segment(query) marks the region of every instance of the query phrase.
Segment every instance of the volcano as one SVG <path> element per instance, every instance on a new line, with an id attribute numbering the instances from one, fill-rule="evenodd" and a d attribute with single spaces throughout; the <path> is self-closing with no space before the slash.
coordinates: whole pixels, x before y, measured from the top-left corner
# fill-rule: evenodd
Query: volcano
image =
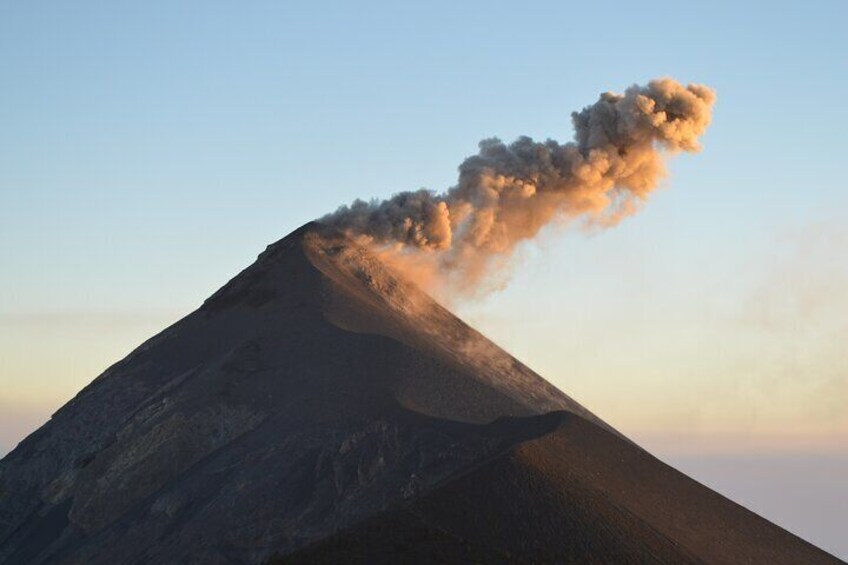
<path id="1" fill-rule="evenodd" d="M 0 563 L 468 563 L 585 562 L 838 563 L 835 558 L 663 464 L 450 313 L 412 283 L 396 275 L 365 248 L 326 226 L 310 223 L 273 245 L 200 307 L 110 367 L 0 462 Z"/>

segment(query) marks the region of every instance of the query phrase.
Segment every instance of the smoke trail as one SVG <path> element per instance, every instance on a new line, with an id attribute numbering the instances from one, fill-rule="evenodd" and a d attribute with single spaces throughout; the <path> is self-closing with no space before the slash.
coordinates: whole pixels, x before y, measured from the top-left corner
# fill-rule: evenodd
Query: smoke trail
<path id="1" fill-rule="evenodd" d="M 698 138 L 709 126 L 715 94 L 711 88 L 696 84 L 685 86 L 667 77 L 627 89 L 623 95 L 604 92 L 596 103 L 572 114 L 575 141 L 563 144 L 550 140 L 541 143 L 524 136 L 507 145 L 497 139 L 482 140 L 478 154 L 466 159 L 459 167 L 459 180 L 455 186 L 440 194 L 425 190 L 398 193 L 386 201 L 356 201 L 320 219 L 377 248 L 385 258 L 400 260 L 412 258 L 419 269 L 434 270 L 439 278 L 448 279 L 465 290 L 476 287 L 485 273 L 495 265 L 502 265 L 520 241 L 533 238 L 543 226 L 556 219 L 582 218 L 591 225 L 611 226 L 636 210 L 664 176 L 663 153 L 699 151 Z"/>

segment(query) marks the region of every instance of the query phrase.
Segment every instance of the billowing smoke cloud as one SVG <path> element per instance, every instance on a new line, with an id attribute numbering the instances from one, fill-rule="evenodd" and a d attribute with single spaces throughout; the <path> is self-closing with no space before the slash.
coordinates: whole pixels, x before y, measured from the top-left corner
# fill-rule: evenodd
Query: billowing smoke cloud
<path id="1" fill-rule="evenodd" d="M 575 141 L 561 144 L 551 139 L 541 143 L 524 136 L 507 145 L 497 139 L 482 140 L 478 154 L 466 159 L 459 167 L 459 183 L 442 194 L 423 190 L 399 193 L 386 201 L 356 201 L 321 219 L 379 250 L 387 258 L 430 271 L 442 283 L 467 290 L 477 287 L 484 274 L 496 265 L 503 265 L 521 241 L 535 237 L 542 227 L 555 220 L 582 219 L 592 226 L 611 226 L 635 211 L 666 175 L 662 156 L 682 151 L 695 152 L 700 149 L 698 138 L 708 127 L 715 98 L 714 90 L 699 84 L 684 85 L 667 78 L 628 88 L 624 94 L 604 93 L 594 104 L 572 114 Z"/>

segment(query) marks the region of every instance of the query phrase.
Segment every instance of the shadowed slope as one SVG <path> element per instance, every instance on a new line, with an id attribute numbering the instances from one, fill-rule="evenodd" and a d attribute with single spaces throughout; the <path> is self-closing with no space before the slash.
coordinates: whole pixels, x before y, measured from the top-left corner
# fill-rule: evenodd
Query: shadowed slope
<path id="1" fill-rule="evenodd" d="M 0 462 L 0 563 L 263 563 L 272 555 L 290 555 L 358 524 L 399 525 L 402 544 L 404 530 L 465 540 L 476 550 L 533 556 L 656 556 L 756 554 L 769 543 L 787 554 L 826 560 L 827 556 L 657 462 L 565 395 L 441 307 L 416 287 L 395 277 L 367 251 L 334 231 L 310 223 L 269 247 L 258 260 L 208 299 L 201 308 L 146 342 L 101 375 Z M 681 500 L 703 510 L 679 528 Z M 412 499 L 414 512 L 379 514 Z M 708 553 L 726 542 L 730 553 Z M 362 539 L 384 540 L 365 530 Z M 504 541 L 492 547 L 492 535 Z"/>
<path id="2" fill-rule="evenodd" d="M 338 234 L 311 223 L 269 247 L 257 261 L 208 299 L 201 308 L 145 343 L 101 375 L 0 462 L 0 561 L 19 563 L 60 560 L 98 562 L 184 558 L 200 562 L 260 560 L 275 550 L 291 550 L 328 534 L 441 479 L 504 442 L 479 434 L 478 427 L 502 416 L 526 416 L 558 409 L 589 413 L 445 310 L 416 288 L 395 278 L 364 250 Z"/>
<path id="3" fill-rule="evenodd" d="M 324 563 L 659 563 L 753 563 L 788 564 L 840 563 L 835 558 L 694 481 L 612 433 L 573 414 L 555 413 L 540 417 L 551 422 L 551 432 L 526 441 L 452 479 L 416 499 L 404 503 L 298 553 L 271 561 L 277 564 Z"/>

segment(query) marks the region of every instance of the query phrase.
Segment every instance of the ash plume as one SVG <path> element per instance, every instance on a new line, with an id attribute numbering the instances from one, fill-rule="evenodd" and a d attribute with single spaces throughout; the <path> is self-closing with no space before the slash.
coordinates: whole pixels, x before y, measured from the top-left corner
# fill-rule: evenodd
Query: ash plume
<path id="1" fill-rule="evenodd" d="M 550 139 L 541 143 L 524 136 L 507 145 L 496 138 L 481 141 L 478 154 L 467 158 L 459 167 L 459 182 L 444 193 L 422 190 L 398 193 L 387 200 L 366 202 L 359 199 L 320 220 L 375 248 L 386 260 L 403 263 L 405 270 L 415 269 L 416 278 L 428 286 L 448 284 L 454 290 L 478 290 L 485 274 L 505 264 L 520 242 L 535 237 L 544 226 L 555 220 L 581 220 L 591 226 L 610 227 L 637 210 L 666 174 L 662 157 L 682 151 L 697 152 L 700 148 L 698 140 L 710 123 L 712 107 L 716 98 L 713 89 L 697 84 L 683 85 L 668 77 L 629 87 L 623 94 L 605 93 L 594 104 L 571 114 L 575 141 L 562 144 Z"/>

